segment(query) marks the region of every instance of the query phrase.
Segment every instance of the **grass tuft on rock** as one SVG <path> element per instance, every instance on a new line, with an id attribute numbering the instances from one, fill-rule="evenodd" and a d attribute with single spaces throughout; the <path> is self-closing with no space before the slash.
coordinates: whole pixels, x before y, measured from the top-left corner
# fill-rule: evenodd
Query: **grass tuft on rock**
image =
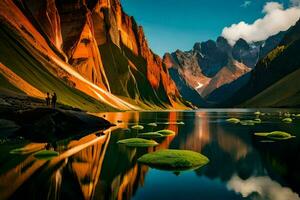
<path id="1" fill-rule="evenodd" d="M 226 120 L 227 122 L 236 124 L 241 122 L 240 121 L 240 120 L 236 118 L 230 118 Z"/>
<path id="2" fill-rule="evenodd" d="M 205 156 L 199 153 L 191 151 L 185 150 L 179 150 L 169 149 L 167 150 L 162 150 L 151 153 L 146 154 L 139 158 L 138 161 L 140 163 L 150 166 L 150 167 L 164 170 L 177 171 L 189 170 L 196 169 L 205 165 L 209 162 L 209 159 Z"/>
<path id="3" fill-rule="evenodd" d="M 132 129 L 139 130 L 143 130 L 145 128 L 141 125 L 135 125 L 131 127 Z"/>
<path id="4" fill-rule="evenodd" d="M 116 143 L 121 144 L 123 144 L 129 147 L 150 147 L 157 146 L 158 144 L 157 142 L 153 140 L 149 140 L 141 138 L 131 138 L 129 139 L 120 140 Z"/>
<path id="5" fill-rule="evenodd" d="M 165 129 L 166 130 L 160 130 L 156 132 L 160 134 L 161 134 L 165 136 L 168 136 L 175 135 L 175 132 L 174 131 Z"/>
<path id="6" fill-rule="evenodd" d="M 255 133 L 256 136 L 262 137 L 274 140 L 285 140 L 293 138 L 295 138 L 295 136 L 293 136 L 289 133 L 281 131 L 272 131 L 274 132 L 269 132 Z"/>
<path id="7" fill-rule="evenodd" d="M 34 157 L 40 160 L 51 160 L 53 158 L 58 156 L 59 154 L 58 152 L 50 150 L 43 150 L 41 151 L 40 151 L 34 154 Z"/>

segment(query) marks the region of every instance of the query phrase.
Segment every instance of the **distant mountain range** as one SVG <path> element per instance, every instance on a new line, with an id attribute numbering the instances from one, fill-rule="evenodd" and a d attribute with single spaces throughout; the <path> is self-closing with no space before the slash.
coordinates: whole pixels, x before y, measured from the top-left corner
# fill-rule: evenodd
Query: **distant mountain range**
<path id="1" fill-rule="evenodd" d="M 223 86 L 233 82 L 241 77 L 247 77 L 249 72 L 255 67 L 259 60 L 265 56 L 279 44 L 284 35 L 284 31 L 278 34 L 267 39 L 267 40 L 250 44 L 243 39 L 239 39 L 234 46 L 229 45 L 228 41 L 223 37 L 218 37 L 217 41 L 210 40 L 200 43 L 195 44 L 192 50 L 184 52 L 179 50 L 172 53 L 166 53 L 164 57 L 164 62 L 169 69 L 171 76 L 175 82 L 182 96 L 198 106 L 207 106 L 206 104 L 219 102 L 224 99 L 222 95 L 217 95 L 215 91 Z M 236 82 L 236 87 L 243 85 L 243 81 Z M 193 93 L 193 98 L 190 98 L 190 93 Z M 199 94 L 195 96 L 195 90 Z M 225 93 L 232 91 L 224 91 Z M 175 76 L 181 76 L 179 78 Z M 246 80 L 244 78 L 240 80 Z"/>

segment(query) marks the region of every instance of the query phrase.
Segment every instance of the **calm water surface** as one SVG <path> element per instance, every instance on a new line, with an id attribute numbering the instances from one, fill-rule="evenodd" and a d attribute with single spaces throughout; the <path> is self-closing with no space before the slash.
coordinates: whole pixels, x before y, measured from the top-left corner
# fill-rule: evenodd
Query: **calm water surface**
<path id="1" fill-rule="evenodd" d="M 187 200 L 191 199 L 218 200 L 258 199 L 275 200 L 298 200 L 300 192 L 300 119 L 295 119 L 293 123 L 287 124 L 280 121 L 279 111 L 284 112 L 300 113 L 296 110 L 264 110 L 267 114 L 261 117 L 263 123 L 253 126 L 245 126 L 227 123 L 225 120 L 230 117 L 235 117 L 243 119 L 254 119 L 254 110 L 200 110 L 196 112 L 140 112 L 104 113 L 98 114 L 119 126 L 106 131 L 104 135 L 94 133 L 78 138 L 71 138 L 58 142 L 54 145 L 56 151 L 60 152 L 60 156 L 48 161 L 35 159 L 32 154 L 40 149 L 44 149 L 46 144 L 39 144 L 26 141 L 22 144 L 11 142 L 0 145 L 0 199 L 128 199 L 141 200 L 180 199 Z M 199 152 L 207 156 L 210 160 L 209 164 L 197 170 L 178 173 L 153 169 L 137 163 L 137 159 L 144 154 L 159 149 L 185 149 Z M 159 146 L 154 148 L 129 148 L 116 144 L 117 140 L 135 137 L 138 131 L 130 129 L 131 126 L 138 123 L 146 128 L 139 133 L 166 129 L 174 130 L 177 134 L 161 141 Z M 274 142 L 258 140 L 253 134 L 257 132 L 275 131 L 276 130 L 289 132 L 298 137 L 290 140 Z M 26 151 L 21 154 L 10 154 L 11 149 L 25 147 Z M 152 122 L 158 123 L 158 127 L 150 127 L 146 125 Z M 178 121 L 186 123 L 178 126 Z"/>

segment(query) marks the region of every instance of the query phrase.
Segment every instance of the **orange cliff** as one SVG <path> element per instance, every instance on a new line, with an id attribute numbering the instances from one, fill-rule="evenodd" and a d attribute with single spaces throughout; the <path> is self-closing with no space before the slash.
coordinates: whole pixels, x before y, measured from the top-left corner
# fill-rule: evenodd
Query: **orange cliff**
<path id="1" fill-rule="evenodd" d="M 14 1 L 2 0 L 0 10 L 0 18 L 11 26 L 26 40 L 26 45 L 31 45 L 29 49 L 35 48 L 50 64 L 40 60 L 40 55 L 35 57 L 48 70 L 60 79 L 69 82 L 70 86 L 78 89 L 92 97 L 119 109 L 152 108 L 156 107 L 186 109 L 185 102 L 181 97 L 177 89 L 160 57 L 154 54 L 149 47 L 142 27 L 137 25 L 133 17 L 128 16 L 123 10 L 119 0 L 87 0 L 83 1 L 75 0 L 71 1 L 65 0 L 47 0 L 43 1 L 35 0 L 20 0 Z M 104 45 L 114 45 L 118 49 L 107 54 L 100 48 L 109 48 Z M 113 67 L 107 55 L 112 56 Z M 117 91 L 121 87 L 122 92 Z M 142 88 L 148 88 L 145 92 Z M 148 99 L 157 99 L 152 101 Z"/>
<path id="2" fill-rule="evenodd" d="M 142 27 L 137 25 L 137 24 L 133 17 L 127 15 L 123 10 L 119 0 L 111 0 L 107 1 L 99 0 L 94 5 L 94 7 L 89 7 L 92 11 L 92 16 L 96 33 L 96 37 L 99 45 L 107 43 L 111 41 L 113 43 L 121 49 L 124 46 L 132 51 L 133 54 L 137 57 L 142 57 L 146 63 L 146 73 L 141 66 L 134 66 L 134 62 L 130 62 L 131 67 L 136 68 L 145 74 L 152 87 L 159 93 L 160 87 L 162 88 L 168 97 L 168 103 L 174 106 L 180 97 L 180 96 L 175 84 L 170 77 L 167 69 L 162 62 L 161 58 L 153 53 L 149 47 Z"/>

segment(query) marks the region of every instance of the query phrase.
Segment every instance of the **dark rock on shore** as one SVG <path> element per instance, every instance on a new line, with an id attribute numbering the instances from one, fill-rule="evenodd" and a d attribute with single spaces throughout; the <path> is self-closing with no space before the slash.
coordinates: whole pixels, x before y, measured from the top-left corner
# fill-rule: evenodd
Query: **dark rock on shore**
<path id="1" fill-rule="evenodd" d="M 14 122 L 14 121 L 3 119 L 0 118 L 0 134 L 1 132 L 0 138 L 6 137 L 17 131 L 17 130 L 21 127 Z"/>
<path id="2" fill-rule="evenodd" d="M 59 109 L 43 108 L 34 108 L 29 110 L 14 112 L 9 115 L 10 120 L 16 123 L 21 128 L 15 132 L 13 136 L 21 136 L 29 140 L 36 142 L 53 142 L 67 138 L 72 137 L 78 136 L 90 133 L 94 131 L 99 131 L 104 130 L 114 125 L 104 119 L 82 112 L 66 110 Z"/>

